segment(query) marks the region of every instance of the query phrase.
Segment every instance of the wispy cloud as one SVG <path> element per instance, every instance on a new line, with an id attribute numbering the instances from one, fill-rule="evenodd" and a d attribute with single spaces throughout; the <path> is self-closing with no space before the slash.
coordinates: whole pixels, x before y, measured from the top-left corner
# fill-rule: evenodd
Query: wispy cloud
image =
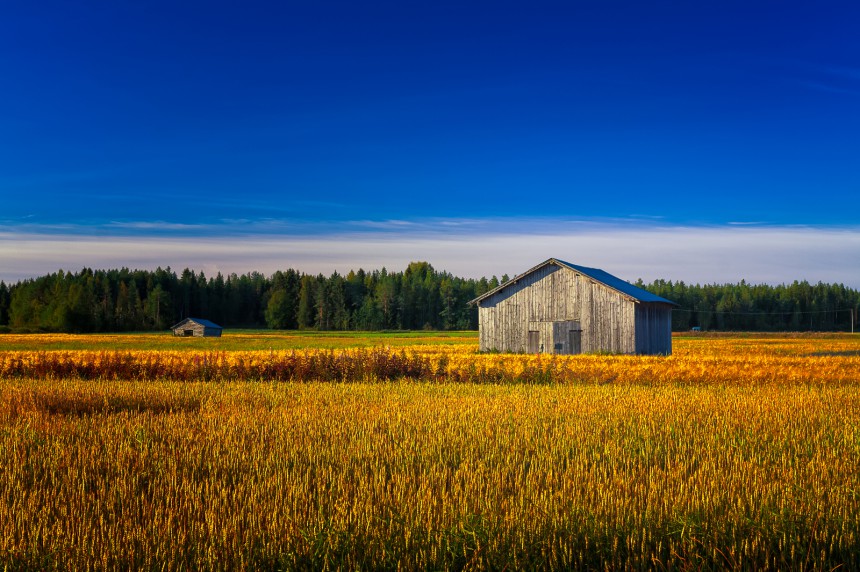
<path id="1" fill-rule="evenodd" d="M 804 81 L 803 83 L 808 87 L 817 91 L 850 95 L 860 95 L 860 89 L 856 88 L 840 86 L 825 82 L 826 81 Z"/>
<path id="2" fill-rule="evenodd" d="M 742 279 L 755 283 L 782 283 L 797 280 L 837 282 L 860 289 L 860 227 L 830 228 L 794 226 L 732 225 L 695 227 L 609 221 L 576 221 L 557 219 L 419 220 L 403 226 L 397 220 L 375 227 L 364 222 L 326 226 L 325 231 L 285 234 L 254 234 L 224 235 L 217 232 L 186 234 L 132 233 L 103 236 L 78 232 L 53 233 L 0 229 L 0 279 L 10 282 L 63 269 L 128 267 L 139 268 L 171 267 L 178 270 L 188 267 L 208 273 L 241 273 L 256 270 L 267 274 L 290 267 L 309 273 L 347 272 L 351 269 L 401 269 L 414 260 L 428 260 L 438 269 L 469 277 L 514 275 L 551 256 L 588 266 L 599 267 L 629 280 L 662 278 L 691 283 L 737 282 Z"/>
<path id="3" fill-rule="evenodd" d="M 149 232 L 154 231 L 168 232 L 179 231 L 191 231 L 198 230 L 199 226 L 190 224 L 178 223 L 163 221 L 112 221 L 103 226 L 107 229 L 115 229 L 121 231 L 145 231 Z"/>
<path id="4" fill-rule="evenodd" d="M 804 79 L 799 80 L 801 84 L 816 91 L 849 95 L 860 95 L 860 68 L 847 67 L 843 66 L 823 65 L 825 66 L 800 66 L 807 69 Z"/>
<path id="5" fill-rule="evenodd" d="M 829 72 L 834 75 L 843 77 L 855 80 L 860 81 L 860 68 L 853 67 L 837 66 L 831 66 L 825 69 Z"/>

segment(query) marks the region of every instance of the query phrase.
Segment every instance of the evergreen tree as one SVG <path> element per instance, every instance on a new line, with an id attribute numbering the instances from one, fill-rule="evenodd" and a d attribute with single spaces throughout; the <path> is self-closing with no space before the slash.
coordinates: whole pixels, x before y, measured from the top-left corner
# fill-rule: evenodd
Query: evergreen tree
<path id="1" fill-rule="evenodd" d="M 385 268 L 383 268 L 376 283 L 375 293 L 376 303 L 381 315 L 382 329 L 397 328 L 398 310 L 398 299 L 397 288 L 394 277 L 388 275 Z"/>
<path id="2" fill-rule="evenodd" d="M 292 319 L 292 302 L 289 298 L 285 289 L 277 289 L 272 292 L 269 298 L 265 312 L 266 322 L 269 328 L 276 329 L 287 329 Z"/>
<path id="3" fill-rule="evenodd" d="M 9 323 L 9 308 L 11 299 L 11 295 L 9 289 L 4 281 L 0 281 L 0 326 L 7 326 Z"/>
<path id="4" fill-rule="evenodd" d="M 156 284 L 149 293 L 145 305 L 146 309 L 145 313 L 147 320 L 146 326 L 153 329 L 159 330 L 167 328 L 172 322 L 170 298 L 167 292 L 162 288 L 161 284 Z"/>
<path id="5" fill-rule="evenodd" d="M 301 283 L 301 276 L 294 270 L 290 269 L 285 272 L 278 271 L 272 276 L 271 287 L 266 304 L 265 319 L 268 326 L 275 329 L 295 329 L 298 325 L 298 312 Z"/>
<path id="6" fill-rule="evenodd" d="M 315 282 L 312 276 L 306 275 L 302 275 L 300 282 L 300 287 L 298 307 L 297 325 L 301 329 L 308 329 L 314 327 L 314 298 Z"/>

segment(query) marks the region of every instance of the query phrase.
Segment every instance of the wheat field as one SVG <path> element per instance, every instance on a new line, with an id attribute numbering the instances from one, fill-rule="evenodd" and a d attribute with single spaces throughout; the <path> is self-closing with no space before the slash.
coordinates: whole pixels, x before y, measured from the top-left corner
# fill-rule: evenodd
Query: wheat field
<path id="1" fill-rule="evenodd" d="M 0 353 L 0 566 L 9 570 L 178 569 L 243 570 L 352 569 L 380 570 L 619 569 L 858 569 L 860 559 L 860 341 L 850 336 L 751 337 L 677 338 L 673 357 L 479 355 L 471 345 L 288 350 L 184 352 L 181 359 L 167 350 L 11 350 Z"/>

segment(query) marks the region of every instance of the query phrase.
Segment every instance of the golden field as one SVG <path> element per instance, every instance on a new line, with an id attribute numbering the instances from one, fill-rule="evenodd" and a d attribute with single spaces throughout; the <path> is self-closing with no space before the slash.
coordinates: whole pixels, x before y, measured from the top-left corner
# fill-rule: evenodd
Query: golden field
<path id="1" fill-rule="evenodd" d="M 421 343 L 344 348 L 241 350 L 232 349 L 8 350 L 0 353 L 0 567 L 11 569 L 634 569 L 859 569 L 860 554 L 860 338 L 849 336 L 677 337 L 672 357 L 598 355 L 559 357 L 476 353 L 474 344 Z"/>
<path id="2" fill-rule="evenodd" d="M 860 383 L 860 336 L 739 337 L 728 336 L 676 338 L 673 356 L 582 355 L 570 356 L 477 353 L 475 343 L 425 343 L 437 337 L 411 338 L 418 343 L 339 348 L 325 347 L 328 337 L 321 337 L 323 348 L 250 350 L 220 349 L 221 340 L 197 339 L 190 342 L 203 345 L 187 347 L 184 339 L 157 335 L 158 340 L 172 340 L 173 350 L 134 349 L 135 345 L 151 344 L 152 335 L 101 336 L 59 335 L 31 336 L 33 344 L 58 338 L 80 344 L 90 338 L 93 346 L 102 343 L 101 338 L 123 337 L 132 349 L 114 350 L 0 350 L 0 378 L 22 378 L 169 381 L 313 381 L 372 382 L 405 379 L 424 382 L 489 383 L 615 383 L 687 385 L 692 384 L 737 384 L 745 386 L 773 384 L 852 385 Z M 8 336 L 18 348 L 28 336 Z"/>

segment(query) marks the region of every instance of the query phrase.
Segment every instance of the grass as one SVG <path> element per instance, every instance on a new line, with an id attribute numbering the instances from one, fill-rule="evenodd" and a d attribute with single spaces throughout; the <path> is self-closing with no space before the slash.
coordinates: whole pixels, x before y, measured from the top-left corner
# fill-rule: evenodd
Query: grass
<path id="1" fill-rule="evenodd" d="M 358 332 L 252 330 L 224 330 L 221 338 L 174 337 L 171 332 L 102 334 L 0 334 L 0 351 L 77 350 L 151 350 L 233 351 L 276 350 L 311 348 L 335 349 L 351 347 L 394 346 L 398 347 L 416 344 L 465 345 L 477 343 L 477 331 L 451 332 L 430 331 Z"/>

